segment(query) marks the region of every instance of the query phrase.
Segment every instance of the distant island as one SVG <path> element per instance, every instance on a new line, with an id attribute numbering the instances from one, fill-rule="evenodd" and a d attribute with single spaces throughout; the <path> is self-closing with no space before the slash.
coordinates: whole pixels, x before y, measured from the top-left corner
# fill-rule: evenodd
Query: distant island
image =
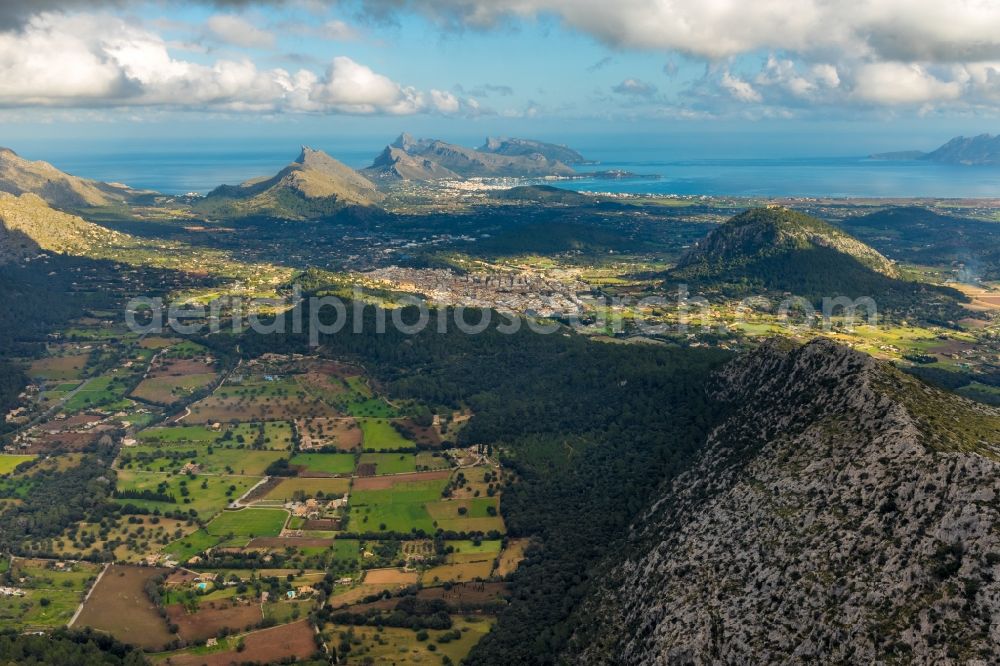
<path id="1" fill-rule="evenodd" d="M 434 139 L 416 139 L 404 132 L 395 141 L 388 145 L 369 167 L 360 172 L 367 177 L 377 181 L 407 180 L 418 181 L 449 180 L 482 177 L 533 177 L 572 176 L 577 172 L 561 159 L 568 159 L 574 163 L 584 162 L 582 155 L 563 146 L 524 139 L 488 139 L 482 147 L 474 149 Z"/>
<path id="2" fill-rule="evenodd" d="M 926 152 L 914 150 L 879 153 L 869 155 L 869 159 L 877 160 L 896 161 L 918 160 L 947 164 L 973 166 L 991 166 L 1000 165 L 1000 137 L 988 134 L 982 134 L 974 137 L 957 136 L 931 152 Z"/>
<path id="3" fill-rule="evenodd" d="M 404 133 L 383 149 L 368 168 L 360 170 L 363 175 L 375 182 L 459 180 L 471 178 L 532 178 L 622 180 L 627 179 L 656 179 L 656 175 L 641 175 L 621 170 L 607 170 L 592 172 L 577 171 L 573 166 L 597 164 L 570 147 L 529 139 L 488 137 L 483 145 L 474 149 L 434 139 L 418 139 Z"/>

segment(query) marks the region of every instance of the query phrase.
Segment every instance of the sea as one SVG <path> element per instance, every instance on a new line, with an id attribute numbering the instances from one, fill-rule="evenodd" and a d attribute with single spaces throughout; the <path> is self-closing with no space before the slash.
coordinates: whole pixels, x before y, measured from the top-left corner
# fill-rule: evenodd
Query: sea
<path id="1" fill-rule="evenodd" d="M 755 158 L 718 156 L 700 157 L 696 149 L 686 148 L 684 155 L 672 153 L 669 146 L 616 148 L 613 142 L 597 141 L 592 147 L 580 142 L 572 146 L 597 163 L 578 168 L 584 173 L 619 169 L 654 178 L 611 180 L 587 178 L 554 182 L 557 186 L 581 191 L 641 194 L 759 197 L 1000 198 L 1000 168 L 944 165 L 921 161 L 881 161 L 862 156 L 809 156 Z M 206 193 L 221 184 L 235 184 L 251 178 L 272 174 L 297 157 L 297 146 L 275 141 L 252 142 L 199 140 L 166 142 L 54 142 L 47 145 L 11 146 L 26 158 L 43 159 L 74 175 L 173 194 Z M 340 140 L 333 145 L 314 144 L 355 169 L 368 166 L 385 145 L 376 142 L 343 144 Z"/>

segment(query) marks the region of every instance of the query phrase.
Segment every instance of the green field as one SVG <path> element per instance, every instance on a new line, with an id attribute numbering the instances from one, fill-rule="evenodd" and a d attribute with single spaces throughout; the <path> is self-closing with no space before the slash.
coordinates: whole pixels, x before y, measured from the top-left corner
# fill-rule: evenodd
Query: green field
<path id="1" fill-rule="evenodd" d="M 265 499 L 272 500 L 291 501 L 297 493 L 302 493 L 306 497 L 327 497 L 340 496 L 348 493 L 350 488 L 350 478 L 329 477 L 299 478 L 286 478 L 266 495 Z"/>
<path id="2" fill-rule="evenodd" d="M 498 502 L 498 497 L 481 497 L 469 499 L 443 500 L 427 504 L 426 509 L 441 529 L 448 530 L 471 532 L 488 532 L 492 529 L 502 533 L 504 529 L 503 519 L 499 517 Z M 489 515 L 491 507 L 495 515 Z M 464 509 L 466 513 L 460 513 L 460 509 Z"/>
<path id="3" fill-rule="evenodd" d="M 217 430 L 205 425 L 186 425 L 149 428 L 138 433 L 137 439 L 144 442 L 156 442 L 164 444 L 212 444 L 235 445 L 240 444 L 253 445 L 263 433 L 263 449 L 286 450 L 290 448 L 292 434 L 291 425 L 285 421 L 272 421 L 274 422 L 255 423 L 224 424 Z"/>
<path id="4" fill-rule="evenodd" d="M 22 463 L 30 460 L 34 460 L 37 456 L 33 455 L 0 455 L 0 475 L 6 475 L 12 473 L 17 466 Z"/>
<path id="5" fill-rule="evenodd" d="M 205 347 L 197 343 L 187 340 L 184 340 L 171 346 L 164 354 L 165 357 L 181 358 L 188 358 L 201 355 L 208 351 Z"/>
<path id="6" fill-rule="evenodd" d="M 165 493 L 174 495 L 177 503 L 135 499 L 116 499 L 119 504 L 130 504 L 151 510 L 158 509 L 162 511 L 188 511 L 193 509 L 202 520 L 207 519 L 227 506 L 229 502 L 239 497 L 260 480 L 258 477 L 244 476 L 215 476 L 205 475 L 190 479 L 185 475 L 175 475 L 153 472 L 143 472 L 128 470 L 119 470 L 117 488 L 156 491 L 159 485 L 164 482 L 168 485 Z M 188 488 L 188 496 L 184 496 L 181 490 L 182 485 Z M 231 487 L 236 488 L 227 495 Z M 201 488 L 204 483 L 207 487 Z"/>
<path id="7" fill-rule="evenodd" d="M 357 419 L 363 431 L 363 449 L 371 451 L 388 451 L 411 448 L 415 445 L 407 439 L 394 428 L 391 421 L 384 419 L 367 419 Z"/>
<path id="8" fill-rule="evenodd" d="M 434 532 L 435 526 L 426 505 L 440 500 L 442 491 L 447 484 L 447 479 L 399 484 L 390 489 L 380 490 L 361 490 L 352 492 L 349 530 L 353 532 L 380 531 L 410 532 L 412 528 L 421 529 L 430 534 Z"/>
<path id="9" fill-rule="evenodd" d="M 360 541 L 353 539 L 335 539 L 333 545 L 333 559 L 348 562 L 357 562 L 360 557 L 359 547 Z"/>
<path id="10" fill-rule="evenodd" d="M 219 388 L 214 394 L 220 397 L 239 397 L 246 398 L 289 397 L 297 396 L 305 398 L 306 393 L 293 377 L 289 377 L 267 381 L 249 380 L 239 384 L 233 383 L 228 383 Z"/>
<path id="11" fill-rule="evenodd" d="M 183 563 L 193 556 L 217 545 L 221 541 L 221 537 L 214 536 L 210 534 L 203 529 L 198 530 L 167 545 L 162 551 L 164 555 L 169 555 L 178 562 Z"/>
<path id="12" fill-rule="evenodd" d="M 131 405 L 131 401 L 123 399 L 128 384 L 122 382 L 114 383 L 114 377 L 105 375 L 105 376 L 96 377 L 87 382 L 83 388 L 69 399 L 64 406 L 64 410 L 69 413 L 91 408 L 97 408 L 114 409 L 127 407 Z"/>
<path id="13" fill-rule="evenodd" d="M 25 596 L 0 596 L 0 628 L 14 627 L 22 630 L 26 628 L 52 628 L 65 625 L 72 616 L 90 584 L 100 571 L 100 565 L 81 563 L 69 564 L 64 571 L 49 567 L 50 562 L 18 559 L 12 572 L 15 577 L 17 587 L 25 591 Z"/>
<path id="14" fill-rule="evenodd" d="M 177 471 L 189 462 L 197 463 L 201 468 L 200 472 L 207 474 L 219 474 L 261 476 L 269 465 L 284 455 L 281 451 L 262 451 L 242 448 L 200 445 L 190 445 L 161 446 L 143 445 L 124 449 L 120 458 L 123 468 L 157 472 Z M 168 458 L 171 452 L 187 454 L 193 452 L 193 456 L 186 455 L 182 458 Z"/>
<path id="15" fill-rule="evenodd" d="M 265 447 L 271 449 L 289 450 L 292 446 L 292 428 L 290 423 L 286 421 L 268 421 L 264 423 L 264 439 Z"/>
<path id="16" fill-rule="evenodd" d="M 452 466 L 448 458 L 442 455 L 435 455 L 431 452 L 423 451 L 417 453 L 415 461 L 417 468 L 422 471 L 427 470 L 446 469 Z"/>
<path id="17" fill-rule="evenodd" d="M 393 418 L 399 416 L 398 411 L 381 398 L 361 398 L 355 394 L 354 398 L 339 404 L 339 407 L 348 414 L 355 417 L 378 418 Z"/>
<path id="18" fill-rule="evenodd" d="M 376 475 L 398 474 L 416 471 L 416 458 L 413 454 L 407 453 L 363 453 L 358 464 L 376 464 Z"/>
<path id="19" fill-rule="evenodd" d="M 446 547 L 452 547 L 455 554 L 479 554 L 498 555 L 502 547 L 502 540 L 483 540 L 478 545 L 474 542 L 470 540 L 455 540 L 445 542 Z"/>
<path id="20" fill-rule="evenodd" d="M 204 528 L 209 535 L 220 537 L 230 536 L 251 538 L 259 536 L 277 536 L 281 531 L 288 516 L 287 511 L 276 509 L 254 509 L 249 508 L 232 511 L 223 511 Z"/>
<path id="21" fill-rule="evenodd" d="M 310 471 L 321 473 L 350 475 L 355 469 L 355 455 L 347 453 L 299 453 L 291 458 L 290 464 L 296 466 L 303 466 Z"/>
<path id="22" fill-rule="evenodd" d="M 144 442 L 151 441 L 166 443 L 212 443 L 221 438 L 222 433 L 206 426 L 194 425 L 185 425 L 183 426 L 155 427 L 137 433 L 137 439 Z"/>

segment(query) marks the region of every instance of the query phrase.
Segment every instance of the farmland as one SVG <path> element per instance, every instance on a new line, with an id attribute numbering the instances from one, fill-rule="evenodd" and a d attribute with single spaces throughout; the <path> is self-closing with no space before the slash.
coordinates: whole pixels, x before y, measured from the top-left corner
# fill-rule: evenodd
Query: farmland
<path id="1" fill-rule="evenodd" d="M 447 483 L 446 479 L 405 481 L 397 483 L 385 489 L 355 490 L 352 495 L 350 524 L 354 531 L 384 531 L 405 533 L 415 529 L 429 534 L 434 532 L 435 526 L 426 505 L 438 502 Z"/>
<path id="2" fill-rule="evenodd" d="M 72 617 L 90 585 L 100 572 L 101 566 L 83 562 L 58 564 L 50 560 L 16 558 L 7 563 L 9 578 L 22 591 L 21 595 L 0 596 L 0 628 L 21 627 L 33 629 L 52 628 L 65 625 Z"/>
<path id="3" fill-rule="evenodd" d="M 15 503 L 32 493 L 34 475 L 69 470 L 87 460 L 83 449 L 123 437 L 105 477 L 111 485 L 108 498 L 115 512 L 98 520 L 77 522 L 34 544 L 46 556 L 35 560 L 14 559 L 10 573 L 22 580 L 23 596 L 0 597 L 0 626 L 18 629 L 50 628 L 66 624 L 80 607 L 74 628 L 90 627 L 147 650 L 156 664 L 225 664 L 252 649 L 254 658 L 307 659 L 317 650 L 313 630 L 305 619 L 326 608 L 362 608 L 374 593 L 401 594 L 419 584 L 429 591 L 470 581 L 489 580 L 500 550 L 503 520 L 492 513 L 498 505 L 497 465 L 468 450 L 442 450 L 436 428 L 415 425 L 402 408 L 387 401 L 358 366 L 314 359 L 271 356 L 234 365 L 213 357 L 206 347 L 178 339 L 148 337 L 119 347 L 91 340 L 98 350 L 83 354 L 61 349 L 33 366 L 53 415 L 31 438 L 29 454 L 0 456 L 0 491 L 6 489 L 5 502 Z M 416 632 L 386 627 L 381 641 L 367 642 L 372 627 L 357 626 L 348 664 L 393 653 L 399 664 L 451 656 L 458 661 L 492 624 L 491 616 L 452 616 L 456 630 L 418 639 Z M 319 634 L 335 650 L 342 641 L 339 628 Z M 317 606 L 317 588 L 327 593 L 329 605 Z M 448 541 L 432 540 L 436 532 L 448 533 Z M 32 461 L 31 470 L 16 472 L 17 466 Z M 42 458 L 54 447 L 64 447 L 57 455 Z"/>
<path id="4" fill-rule="evenodd" d="M 160 650 L 175 639 L 165 621 L 158 612 L 154 603 L 146 594 L 145 585 L 154 576 L 166 571 L 153 568 L 142 568 L 111 565 L 92 590 L 73 627 L 88 627 L 109 633 L 120 640 L 152 650 Z"/>
<path id="5" fill-rule="evenodd" d="M 308 473 L 339 475 L 350 475 L 355 469 L 356 458 L 353 454 L 335 453 L 298 453 L 290 459 L 290 464 L 297 467 L 301 467 Z"/>
<path id="6" fill-rule="evenodd" d="M 259 481 L 258 477 L 228 475 L 223 477 L 206 475 L 194 478 L 184 475 L 155 472 L 137 472 L 122 469 L 119 473 L 119 493 L 123 495 L 116 500 L 122 504 L 129 504 L 149 510 L 193 512 L 203 519 L 208 519 Z M 173 501 L 130 496 L 130 491 L 158 493 Z"/>
<path id="7" fill-rule="evenodd" d="M 400 474 L 410 472 L 415 472 L 417 464 L 416 457 L 412 454 L 380 453 L 365 453 L 360 457 L 359 466 L 370 465 L 374 468 L 374 475 Z"/>
<path id="8" fill-rule="evenodd" d="M 0 455 L 0 476 L 11 474 L 16 469 L 18 465 L 36 458 L 34 455 Z"/>
<path id="9" fill-rule="evenodd" d="M 429 631 L 426 638 L 418 638 L 418 632 L 409 629 L 356 627 L 329 625 L 323 627 L 323 632 L 333 643 L 345 646 L 348 655 L 347 664 L 385 663 L 406 664 L 419 664 L 434 663 L 446 656 L 453 663 L 458 663 L 491 627 L 490 619 L 482 617 L 453 617 L 453 629 L 446 631 Z"/>
<path id="10" fill-rule="evenodd" d="M 359 420 L 363 434 L 363 446 L 366 451 L 392 451 L 411 448 L 415 445 L 396 429 L 392 421 L 382 418 L 364 418 Z"/>
<path id="11" fill-rule="evenodd" d="M 316 477 L 312 478 L 292 478 L 284 479 L 266 495 L 264 499 L 290 501 L 297 496 L 304 498 L 331 498 L 347 494 L 350 488 L 350 480 L 342 478 L 331 478 Z"/>
<path id="12" fill-rule="evenodd" d="M 212 536 L 241 539 L 245 542 L 254 537 L 278 536 L 287 518 L 287 511 L 274 509 L 247 509 L 224 511 L 206 525 L 205 531 Z"/>

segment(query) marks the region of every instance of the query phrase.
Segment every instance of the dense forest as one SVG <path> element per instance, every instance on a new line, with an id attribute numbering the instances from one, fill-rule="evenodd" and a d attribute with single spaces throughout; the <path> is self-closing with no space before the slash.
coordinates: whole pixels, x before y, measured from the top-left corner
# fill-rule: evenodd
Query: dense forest
<path id="1" fill-rule="evenodd" d="M 0 265 L 0 355 L 9 356 L 32 352 L 37 347 L 39 339 L 73 317 L 81 315 L 89 305 L 88 300 L 83 293 L 74 293 L 72 285 L 72 274 L 84 263 L 60 257 L 49 261 L 39 261 L 26 265 L 8 264 Z"/>
<path id="2" fill-rule="evenodd" d="M 0 417 L 6 414 L 17 405 L 18 397 L 27 383 L 27 378 L 19 366 L 6 361 L 0 360 Z M 0 434 L 7 432 L 12 426 L 1 418 L 0 419 Z"/>
<path id="3" fill-rule="evenodd" d="M 443 407 L 470 406 L 476 415 L 460 435 L 459 444 L 481 444 L 499 451 L 506 465 L 516 472 L 516 480 L 505 487 L 501 507 L 510 535 L 535 537 L 538 543 L 513 578 L 513 602 L 500 616 L 495 628 L 472 653 L 470 663 L 549 663 L 562 652 L 569 637 L 595 619 L 577 614 L 577 605 L 586 595 L 605 555 L 621 548 L 629 525 L 658 485 L 687 466 L 703 442 L 716 416 L 703 386 L 713 370 L 728 359 L 726 352 L 668 347 L 601 344 L 567 333 L 542 335 L 525 330 L 508 336 L 492 326 L 479 335 L 429 330 L 411 337 L 389 327 L 384 334 L 353 334 L 350 322 L 340 334 L 322 339 L 324 353 L 363 362 L 395 397 L 412 398 Z M 268 351 L 305 351 L 305 336 L 248 335 L 238 338 L 205 340 L 253 356 Z M 364 310 L 365 331 L 374 331 L 374 308 Z M 417 313 L 409 311 L 403 320 L 413 321 Z"/>
<path id="4" fill-rule="evenodd" d="M 141 651 L 121 643 L 106 635 L 90 631 L 81 632 L 59 629 L 49 634 L 31 634 L 21 635 L 12 630 L 0 632 L 0 663 L 22 666 L 51 666 L 57 664 L 61 666 L 140 666 L 148 663 Z"/>

